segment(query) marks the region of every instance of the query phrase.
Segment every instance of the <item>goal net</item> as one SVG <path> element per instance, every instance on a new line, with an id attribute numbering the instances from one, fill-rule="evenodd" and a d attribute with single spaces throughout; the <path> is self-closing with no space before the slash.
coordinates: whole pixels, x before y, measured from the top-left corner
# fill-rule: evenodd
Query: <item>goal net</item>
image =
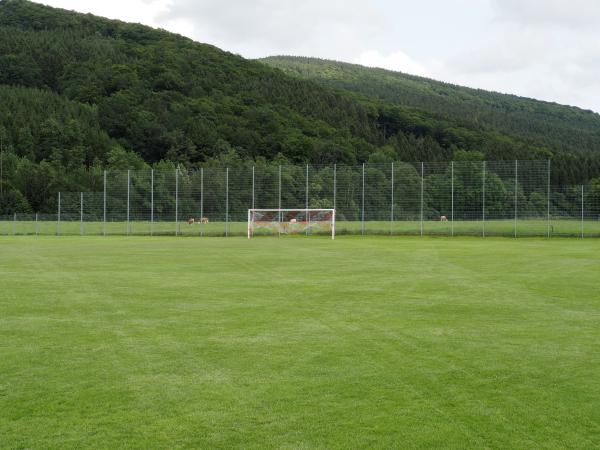
<path id="1" fill-rule="evenodd" d="M 335 209 L 250 209 L 248 212 L 248 238 L 258 235 L 268 235 L 315 234 L 330 235 L 333 240 L 335 237 Z"/>

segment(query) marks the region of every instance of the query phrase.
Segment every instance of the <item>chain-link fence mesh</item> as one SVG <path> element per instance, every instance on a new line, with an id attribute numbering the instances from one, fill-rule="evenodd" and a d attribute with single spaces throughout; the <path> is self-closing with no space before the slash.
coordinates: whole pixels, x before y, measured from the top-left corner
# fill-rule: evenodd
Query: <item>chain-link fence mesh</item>
<path id="1" fill-rule="evenodd" d="M 55 235 L 148 235 L 237 236 L 246 234 L 248 209 L 257 208 L 276 209 L 334 208 L 336 212 L 336 234 L 446 235 L 505 236 L 600 236 L 600 181 L 596 180 L 581 186 L 555 186 L 550 183 L 552 167 L 549 161 L 457 161 L 453 162 L 432 162 L 321 166 L 260 164 L 255 166 L 209 167 L 196 170 L 171 169 L 167 170 L 108 171 L 91 175 L 89 192 L 62 192 L 58 194 L 56 214 L 26 214 L 18 212 L 0 217 L 0 235 L 36 234 Z"/>
<path id="2" fill-rule="evenodd" d="M 582 204 L 583 205 L 582 210 L 583 234 L 586 236 L 600 237 L 600 182 L 595 183 L 587 186 L 582 186 L 583 197 Z"/>

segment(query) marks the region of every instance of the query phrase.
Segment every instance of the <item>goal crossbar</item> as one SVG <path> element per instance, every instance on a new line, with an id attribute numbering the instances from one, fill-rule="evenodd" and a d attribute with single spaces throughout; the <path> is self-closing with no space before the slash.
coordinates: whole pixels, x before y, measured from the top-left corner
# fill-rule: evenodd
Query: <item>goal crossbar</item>
<path id="1" fill-rule="evenodd" d="M 250 209 L 247 211 L 252 212 L 297 212 L 295 211 L 301 212 L 305 211 L 312 212 L 318 211 L 319 212 L 325 212 L 329 211 L 333 213 L 335 213 L 335 209 L 320 209 L 312 208 L 306 209 L 307 208 L 285 209 L 279 209 L 275 208 L 267 209 L 269 208 L 264 208 L 262 209 Z"/>

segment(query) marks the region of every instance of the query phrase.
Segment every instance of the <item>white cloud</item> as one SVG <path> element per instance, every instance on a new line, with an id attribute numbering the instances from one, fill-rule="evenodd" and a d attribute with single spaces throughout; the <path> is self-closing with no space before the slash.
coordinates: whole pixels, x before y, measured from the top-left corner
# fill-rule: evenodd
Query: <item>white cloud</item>
<path id="1" fill-rule="evenodd" d="M 338 59 L 349 59 L 355 56 L 356 52 L 366 50 L 372 37 L 380 33 L 386 23 L 385 19 L 371 3 L 358 0 L 254 0 L 230 0 L 226 2 L 222 0 L 178 0 L 173 2 L 158 18 L 171 29 L 174 23 L 187 23 L 188 29 L 193 29 L 193 37 L 202 42 L 207 42 L 251 58 L 276 54 L 290 54 L 326 57 Z"/>
<path id="2" fill-rule="evenodd" d="M 494 4 L 499 20 L 503 20 L 511 22 L 517 22 L 527 26 L 538 25 L 548 25 L 572 27 L 594 26 L 600 23 L 600 2 L 593 0 L 494 0 Z"/>
<path id="3" fill-rule="evenodd" d="M 352 62 L 369 67 L 377 67 L 410 74 L 424 76 L 431 76 L 429 70 L 421 63 L 412 58 L 402 51 L 396 51 L 385 55 L 376 50 L 367 50 Z"/>
<path id="4" fill-rule="evenodd" d="M 600 112 L 600 28 L 586 26 L 600 19 L 600 3 L 577 0 L 564 1 L 560 0 L 494 0 L 496 15 L 487 32 L 477 44 L 470 48 L 465 48 L 446 58 L 441 72 L 436 72 L 436 77 L 460 84 L 579 106 Z"/>
<path id="5" fill-rule="evenodd" d="M 172 0 L 87 0 L 83 1 L 79 0 L 40 0 L 40 3 L 59 8 L 93 14 L 105 17 L 129 22 L 140 23 L 156 27 L 160 25 L 155 18 L 161 13 L 165 12 Z"/>

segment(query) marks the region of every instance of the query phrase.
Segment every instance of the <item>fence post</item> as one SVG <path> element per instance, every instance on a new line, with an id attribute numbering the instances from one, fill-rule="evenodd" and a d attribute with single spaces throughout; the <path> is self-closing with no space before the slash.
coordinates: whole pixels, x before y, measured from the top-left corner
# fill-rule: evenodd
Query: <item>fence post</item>
<path id="1" fill-rule="evenodd" d="M 306 235 L 309 235 L 310 224 L 309 207 L 309 164 L 306 164 L 305 185 L 305 209 L 306 209 L 305 213 L 307 225 L 305 232 Z"/>
<path id="2" fill-rule="evenodd" d="M 281 204 L 282 186 L 282 168 L 280 164 L 278 167 L 278 209 L 281 209 Z M 280 211 L 279 216 L 282 216 Z M 281 217 L 279 219 L 279 221 L 281 221 Z"/>
<path id="3" fill-rule="evenodd" d="M 451 164 L 451 235 L 454 236 L 454 161 L 452 161 Z"/>
<path id="4" fill-rule="evenodd" d="M 107 209 L 106 211 L 107 204 L 107 200 L 106 196 L 107 192 L 107 174 L 106 170 L 104 170 L 103 175 L 103 235 L 106 236 L 106 229 Z"/>
<path id="5" fill-rule="evenodd" d="M 336 209 L 336 201 L 337 181 L 337 164 L 334 164 L 333 179 L 333 208 Z"/>
<path id="6" fill-rule="evenodd" d="M 482 166 L 482 236 L 485 237 L 485 218 L 486 220 L 485 211 L 485 195 L 486 173 L 486 161 L 483 161 Z"/>
<path id="7" fill-rule="evenodd" d="M 517 235 L 517 227 L 518 205 L 518 160 L 515 160 L 515 174 L 514 195 L 514 236 L 516 239 Z"/>
<path id="8" fill-rule="evenodd" d="M 35 231 L 37 237 L 39 234 L 39 225 L 38 218 L 38 214 L 36 211 L 35 218 Z"/>
<path id="9" fill-rule="evenodd" d="M 130 233 L 130 170 L 127 170 L 127 227 L 126 234 L 129 235 Z"/>
<path id="10" fill-rule="evenodd" d="M 16 235 L 16 227 L 17 217 L 17 213 L 14 213 L 13 216 L 13 225 L 12 229 L 13 233 L 13 236 Z"/>
<path id="11" fill-rule="evenodd" d="M 363 236 L 365 233 L 365 163 L 363 163 L 362 166 L 362 190 L 361 221 L 361 232 Z"/>
<path id="12" fill-rule="evenodd" d="M 57 235 L 60 235 L 60 231 L 61 211 L 61 192 L 59 192 L 58 195 L 58 201 L 57 220 Z"/>
<path id="13" fill-rule="evenodd" d="M 310 165 L 306 164 L 305 188 L 305 209 L 306 209 L 305 213 L 307 225 L 305 232 L 306 235 L 310 234 L 309 233 L 310 223 L 309 210 L 308 212 L 309 206 L 309 166 Z"/>
<path id="14" fill-rule="evenodd" d="M 551 178 L 551 161 L 552 160 L 548 159 L 547 164 L 548 164 L 547 169 L 547 236 L 549 239 L 551 235 L 550 216 L 550 194 L 551 188 L 550 190 Z"/>
<path id="15" fill-rule="evenodd" d="M 278 215 L 278 236 L 280 236 L 281 232 L 281 222 L 282 218 L 281 209 L 281 192 L 282 188 L 281 173 L 282 168 L 280 164 L 278 167 L 278 210 L 279 208 Z"/>
<path id="16" fill-rule="evenodd" d="M 390 235 L 394 234 L 393 233 L 394 215 L 394 162 L 392 162 L 391 165 L 391 210 L 390 231 Z"/>
<path id="17" fill-rule="evenodd" d="M 204 228 L 203 217 L 204 219 L 204 173 L 203 168 L 200 169 L 201 173 L 201 193 L 200 206 L 201 218 L 200 231 L 200 235 L 203 236 Z"/>
<path id="18" fill-rule="evenodd" d="M 83 206 L 84 208 L 83 201 L 83 192 L 80 192 L 80 235 L 82 235 L 82 237 L 84 233 L 83 224 Z"/>
<path id="19" fill-rule="evenodd" d="M 307 163 L 306 167 L 306 171 L 305 188 L 305 207 L 308 211 L 309 205 L 309 166 Z"/>
<path id="20" fill-rule="evenodd" d="M 150 215 L 151 215 L 150 221 L 151 219 L 150 228 L 150 235 L 153 236 L 154 228 L 154 169 L 151 169 L 151 211 Z"/>
<path id="21" fill-rule="evenodd" d="M 424 232 L 423 226 L 424 214 L 424 162 L 421 162 L 421 182 L 420 203 L 420 235 L 423 236 Z"/>
<path id="22" fill-rule="evenodd" d="M 227 166 L 226 171 L 226 216 L 225 231 L 225 235 L 227 238 L 229 231 L 229 169 Z"/>
<path id="23" fill-rule="evenodd" d="M 178 175 L 179 169 L 178 166 L 175 170 L 175 226 L 175 234 L 177 237 L 179 233 L 178 212 Z"/>
<path id="24" fill-rule="evenodd" d="M 255 166 L 252 166 L 252 209 L 255 209 Z"/>
<path id="25" fill-rule="evenodd" d="M 583 240 L 584 236 L 584 185 L 582 185 L 581 188 L 581 237 Z"/>

